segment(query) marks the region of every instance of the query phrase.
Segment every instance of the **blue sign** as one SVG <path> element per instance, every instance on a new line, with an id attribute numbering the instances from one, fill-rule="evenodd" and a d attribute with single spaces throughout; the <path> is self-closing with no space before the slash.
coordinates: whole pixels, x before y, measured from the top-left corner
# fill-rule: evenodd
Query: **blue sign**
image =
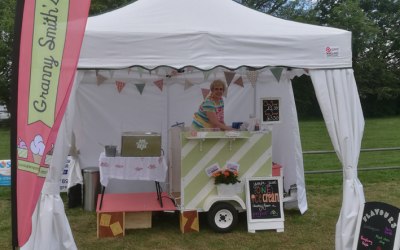
<path id="1" fill-rule="evenodd" d="M 0 160 L 0 186 L 10 186 L 11 184 L 11 160 Z"/>

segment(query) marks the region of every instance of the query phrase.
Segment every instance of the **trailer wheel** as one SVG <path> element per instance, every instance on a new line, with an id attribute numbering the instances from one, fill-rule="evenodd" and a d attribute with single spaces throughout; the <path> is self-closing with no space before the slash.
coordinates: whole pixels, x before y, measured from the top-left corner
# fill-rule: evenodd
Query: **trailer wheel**
<path id="1" fill-rule="evenodd" d="M 210 226 L 215 232 L 224 233 L 232 231 L 232 230 L 237 223 L 238 219 L 238 213 L 234 206 L 228 203 L 224 202 L 220 202 L 212 206 L 208 213 L 208 222 Z"/>

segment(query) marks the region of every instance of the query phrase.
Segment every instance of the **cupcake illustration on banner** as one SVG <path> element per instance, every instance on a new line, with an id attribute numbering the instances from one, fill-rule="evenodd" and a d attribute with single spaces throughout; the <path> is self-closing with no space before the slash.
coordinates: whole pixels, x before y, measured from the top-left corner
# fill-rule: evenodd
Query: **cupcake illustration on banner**
<path id="1" fill-rule="evenodd" d="M 46 165 L 50 165 L 53 154 L 54 148 L 54 144 L 52 144 L 52 146 L 51 150 L 48 151 L 46 155 L 45 162 Z"/>
<path id="2" fill-rule="evenodd" d="M 18 144 L 17 149 L 18 157 L 23 158 L 25 158 L 25 160 L 28 156 L 28 149 L 26 144 L 20 137 L 18 140 Z"/>
<path id="3" fill-rule="evenodd" d="M 42 135 L 36 135 L 33 141 L 31 142 L 30 146 L 31 152 L 32 150 L 33 158 L 35 163 L 40 164 L 44 152 L 45 146 L 45 145 L 41 136 Z"/>

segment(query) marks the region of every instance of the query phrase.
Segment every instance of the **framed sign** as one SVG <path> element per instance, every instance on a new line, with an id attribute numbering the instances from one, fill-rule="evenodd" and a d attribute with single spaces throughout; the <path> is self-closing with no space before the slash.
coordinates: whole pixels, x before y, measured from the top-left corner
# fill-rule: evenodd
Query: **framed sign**
<path id="1" fill-rule="evenodd" d="M 246 179 L 246 204 L 247 214 L 248 232 L 255 233 L 256 230 L 275 229 L 279 232 L 284 232 L 283 190 L 282 177 L 253 177 Z"/>
<path id="2" fill-rule="evenodd" d="M 281 122 L 280 109 L 281 100 L 277 97 L 269 97 L 267 98 L 261 98 L 261 124 L 268 124 L 279 123 Z"/>
<path id="3" fill-rule="evenodd" d="M 355 240 L 353 245 L 353 249 L 361 250 L 366 249 L 399 249 L 400 242 L 400 235 L 398 230 L 400 209 L 388 204 L 380 202 L 366 202 L 363 209 L 362 213 L 360 212 L 358 217 L 357 230 L 355 236 Z"/>

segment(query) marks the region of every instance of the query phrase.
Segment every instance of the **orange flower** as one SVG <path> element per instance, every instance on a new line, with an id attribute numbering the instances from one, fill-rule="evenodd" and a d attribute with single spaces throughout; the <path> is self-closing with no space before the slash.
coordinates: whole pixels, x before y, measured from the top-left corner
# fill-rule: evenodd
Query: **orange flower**
<path id="1" fill-rule="evenodd" d="M 222 169 L 215 171 L 212 175 L 215 179 L 214 184 L 233 184 L 241 181 L 238 178 L 238 171 L 234 170 L 226 169 Z"/>
<path id="2" fill-rule="evenodd" d="M 217 172 L 214 172 L 213 175 L 215 177 L 219 176 L 221 174 L 218 170 Z"/>

